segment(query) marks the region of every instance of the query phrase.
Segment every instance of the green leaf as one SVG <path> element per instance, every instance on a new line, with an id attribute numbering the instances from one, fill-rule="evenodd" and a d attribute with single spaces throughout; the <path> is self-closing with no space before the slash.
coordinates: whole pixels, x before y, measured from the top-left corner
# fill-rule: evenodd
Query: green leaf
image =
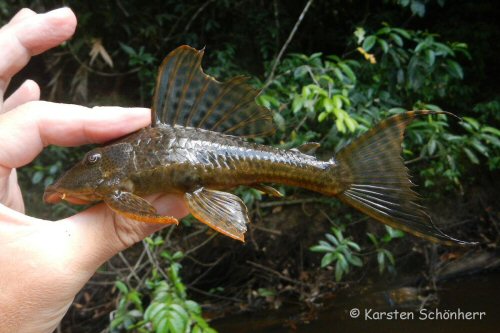
<path id="1" fill-rule="evenodd" d="M 375 33 L 378 35 L 382 35 L 387 34 L 391 32 L 391 28 L 386 26 L 380 29 Z"/>
<path id="2" fill-rule="evenodd" d="M 321 267 L 323 268 L 327 266 L 334 261 L 335 258 L 334 253 L 328 253 L 324 255 L 321 261 Z"/>
<path id="3" fill-rule="evenodd" d="M 361 250 L 360 246 L 356 243 L 352 241 L 348 241 L 347 244 L 350 247 L 359 252 L 360 250 L 361 252 Z"/>
<path id="4" fill-rule="evenodd" d="M 338 118 L 335 123 L 336 123 L 336 126 L 339 132 L 344 133 L 346 132 L 346 128 L 343 121 L 342 120 Z"/>
<path id="5" fill-rule="evenodd" d="M 338 65 L 347 76 L 352 83 L 355 83 L 356 81 L 356 76 L 352 70 L 350 66 L 343 62 L 339 62 Z"/>
<path id="6" fill-rule="evenodd" d="M 184 333 L 187 325 L 187 318 L 183 317 L 181 314 L 176 311 L 172 310 L 171 310 L 169 311 L 168 312 L 168 319 L 167 323 L 168 327 L 172 333 Z"/>
<path id="7" fill-rule="evenodd" d="M 487 157 L 489 156 L 488 152 L 488 148 L 481 143 L 478 139 L 475 138 L 471 140 L 471 145 L 480 153 Z"/>
<path id="8" fill-rule="evenodd" d="M 302 109 L 304 105 L 305 99 L 303 96 L 299 95 L 295 95 L 295 96 L 292 102 L 292 109 L 293 113 L 296 113 Z"/>
<path id="9" fill-rule="evenodd" d="M 153 302 L 153 303 L 149 305 L 144 314 L 144 319 L 148 321 L 152 321 L 161 311 L 166 309 L 166 304 Z"/>
<path id="10" fill-rule="evenodd" d="M 441 112 L 442 110 L 439 106 L 432 104 L 425 104 L 425 108 L 432 111 Z"/>
<path id="11" fill-rule="evenodd" d="M 286 129 L 286 125 L 285 118 L 278 112 L 273 112 L 273 118 L 274 122 L 279 130 L 284 132 Z"/>
<path id="12" fill-rule="evenodd" d="M 479 130 L 480 126 L 479 122 L 476 119 L 468 117 L 463 117 L 462 119 L 472 126 L 476 131 Z"/>
<path id="13" fill-rule="evenodd" d="M 337 282 L 340 282 L 342 278 L 344 272 L 341 267 L 340 262 L 341 261 L 337 261 L 335 271 L 335 278 Z"/>
<path id="14" fill-rule="evenodd" d="M 323 245 L 317 245 L 310 247 L 310 251 L 315 252 L 328 252 L 335 251 L 335 248 L 330 245 L 327 246 Z"/>
<path id="15" fill-rule="evenodd" d="M 129 291 L 127 286 L 124 282 L 120 281 L 116 281 L 115 284 L 116 288 L 123 294 L 125 295 L 128 294 Z"/>
<path id="16" fill-rule="evenodd" d="M 423 17 L 425 14 L 425 4 L 418 0 L 412 0 L 411 5 L 411 7 L 410 7 L 413 14 L 419 16 L 419 17 Z"/>
<path id="17" fill-rule="evenodd" d="M 435 54 L 433 50 L 428 49 L 425 51 L 425 55 L 428 66 L 433 66 L 435 62 Z"/>
<path id="18" fill-rule="evenodd" d="M 383 250 L 385 255 L 393 266 L 395 265 L 395 261 L 394 257 L 391 252 L 385 249 Z"/>
<path id="19" fill-rule="evenodd" d="M 433 138 L 431 138 L 428 143 L 427 148 L 428 146 L 428 152 L 431 157 L 434 153 L 436 149 L 437 143 L 435 139 Z"/>
<path id="20" fill-rule="evenodd" d="M 410 32 L 404 29 L 400 28 L 392 28 L 392 31 L 396 32 L 403 37 L 407 39 L 411 39 L 411 37 Z"/>
<path id="21" fill-rule="evenodd" d="M 471 162 L 474 164 L 479 164 L 479 160 L 475 154 L 469 149 L 464 147 L 463 149 L 466 154 Z"/>
<path id="22" fill-rule="evenodd" d="M 380 266 L 384 266 L 385 264 L 385 256 L 383 250 L 382 250 L 377 253 L 377 261 L 379 265 Z"/>
<path id="23" fill-rule="evenodd" d="M 334 109 L 342 109 L 342 95 L 334 95 L 332 100 Z"/>
<path id="24" fill-rule="evenodd" d="M 358 124 L 353 118 L 349 117 L 347 118 L 345 118 L 344 121 L 350 132 L 355 132 L 358 126 Z"/>
<path id="25" fill-rule="evenodd" d="M 339 242 L 336 237 L 331 234 L 327 234 L 329 233 L 325 234 L 325 236 L 330 242 L 336 246 L 340 245 L 339 244 Z"/>
<path id="26" fill-rule="evenodd" d="M 490 133 L 496 136 L 500 137 L 500 130 L 496 128 L 488 126 L 484 126 L 481 130 L 483 132 Z"/>
<path id="27" fill-rule="evenodd" d="M 277 295 L 275 294 L 277 293 L 273 290 L 268 289 L 264 288 L 259 288 L 257 291 L 258 295 L 264 297 L 268 297 Z"/>
<path id="28" fill-rule="evenodd" d="M 447 64 L 449 73 L 456 78 L 463 79 L 464 76 L 462 67 L 455 61 L 451 60 L 447 60 L 446 62 Z"/>
<path id="29" fill-rule="evenodd" d="M 168 325 L 169 319 L 168 321 L 167 317 L 163 317 L 158 321 L 156 326 L 155 333 L 168 333 L 169 329 Z"/>
<path id="30" fill-rule="evenodd" d="M 355 256 L 349 256 L 351 257 L 347 257 L 348 261 L 353 265 L 357 267 L 361 267 L 363 266 L 363 262 L 362 261 L 359 257 Z"/>
<path id="31" fill-rule="evenodd" d="M 488 134 L 481 134 L 481 137 L 488 143 L 494 145 L 492 146 L 499 147 L 500 149 L 500 139 L 495 136 Z"/>
<path id="32" fill-rule="evenodd" d="M 389 45 L 388 44 L 385 40 L 381 39 L 378 39 L 377 41 L 379 44 L 381 48 L 384 53 L 387 53 L 389 49 Z"/>
<path id="33" fill-rule="evenodd" d="M 377 37 L 372 35 L 365 38 L 365 39 L 362 45 L 362 48 L 367 52 L 369 52 L 376 42 L 377 38 Z"/>
<path id="34" fill-rule="evenodd" d="M 403 46 L 403 42 L 402 38 L 398 35 L 394 33 L 391 33 L 389 34 L 391 38 L 397 45 L 401 47 Z"/>
<path id="35" fill-rule="evenodd" d="M 324 98 L 323 101 L 323 105 L 326 111 L 328 112 L 332 112 L 335 107 L 334 102 L 332 99 L 328 98 Z"/>
<path id="36" fill-rule="evenodd" d="M 322 122 L 327 118 L 328 114 L 327 112 L 321 112 L 318 116 L 318 122 Z"/>
<path id="37" fill-rule="evenodd" d="M 186 307 L 189 310 L 187 311 L 200 315 L 202 311 L 201 306 L 196 302 L 191 300 L 187 300 L 185 303 Z"/>
<path id="38" fill-rule="evenodd" d="M 379 246 L 379 243 L 374 234 L 368 232 L 366 233 L 369 238 L 373 244 L 374 244 L 376 248 L 377 247 Z"/>
<path id="39" fill-rule="evenodd" d="M 44 175 L 45 174 L 41 171 L 36 171 L 33 176 L 32 178 L 32 182 L 33 184 L 37 184 L 43 179 Z"/>
<path id="40" fill-rule="evenodd" d="M 349 270 L 349 266 L 345 256 L 341 253 L 337 253 L 337 259 L 339 263 L 340 261 L 340 266 L 342 269 L 343 270 L 347 272 Z"/>
<path id="41" fill-rule="evenodd" d="M 136 56 L 137 54 L 135 50 L 131 47 L 127 45 L 120 42 L 119 43 L 119 44 L 123 51 L 124 50 L 127 55 L 132 56 Z"/>

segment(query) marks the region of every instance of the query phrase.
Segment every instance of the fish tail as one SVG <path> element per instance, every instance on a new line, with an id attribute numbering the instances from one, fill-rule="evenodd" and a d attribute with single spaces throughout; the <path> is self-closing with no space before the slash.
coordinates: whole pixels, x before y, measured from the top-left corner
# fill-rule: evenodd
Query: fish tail
<path id="1" fill-rule="evenodd" d="M 408 170 L 405 166 L 401 154 L 401 145 L 405 129 L 414 118 L 421 115 L 440 113 L 432 111 L 412 111 L 393 116 L 383 121 L 357 139 L 338 153 L 335 158 L 338 168 L 339 176 L 345 190 L 337 195 L 339 199 L 380 222 L 409 233 L 432 241 L 449 245 L 460 244 L 472 244 L 467 242 L 461 241 L 447 235 L 436 226 L 420 204 L 418 194 L 412 190 L 413 184 L 410 180 Z"/>

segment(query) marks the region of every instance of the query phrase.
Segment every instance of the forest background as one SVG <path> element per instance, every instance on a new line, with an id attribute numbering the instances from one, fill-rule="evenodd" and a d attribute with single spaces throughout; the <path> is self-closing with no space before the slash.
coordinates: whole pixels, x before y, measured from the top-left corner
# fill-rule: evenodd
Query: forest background
<path id="1" fill-rule="evenodd" d="M 461 121 L 442 115 L 418 119 L 408 129 L 402 155 L 434 220 L 445 232 L 457 238 L 482 242 L 480 247 L 460 249 L 435 245 L 380 225 L 334 200 L 294 188 L 278 187 L 286 196 L 278 201 L 246 187 L 235 190 L 250 208 L 252 222 L 245 245 L 217 235 L 188 216 L 179 228 L 168 228 L 109 261 L 75 300 L 75 304 L 60 327 L 61 331 L 214 332 L 208 320 L 240 312 L 280 308 L 289 304 L 299 305 L 295 322 L 310 320 L 326 300 L 346 289 L 417 275 L 411 285 L 427 293 L 436 291 L 444 267 L 468 259 L 467 272 L 485 263 L 469 259 L 495 253 L 500 234 L 499 186 L 500 150 L 500 61 L 500 9 L 495 1 L 397 0 L 362 1 L 206 0 L 178 1 L 174 0 L 59 1 L 0 1 L 0 24 L 5 24 L 22 6 L 41 12 L 65 5 L 73 8 L 79 23 L 75 37 L 60 47 L 33 59 L 29 66 L 12 81 L 11 90 L 29 76 L 41 85 L 43 100 L 90 105 L 150 106 L 157 68 L 166 54 L 183 43 L 205 50 L 204 71 L 222 81 L 240 74 L 249 75 L 251 84 L 263 90 L 257 101 L 272 110 L 278 130 L 274 136 L 257 141 L 288 149 L 310 141 L 322 143 L 317 155 L 328 158 L 351 140 L 389 115 L 415 109 L 445 110 L 460 117 Z M 40 200 L 44 187 L 80 158 L 89 147 L 74 149 L 48 147 L 33 163 L 19 171 L 30 215 L 55 219 L 75 213 L 75 207 L 65 204 L 47 207 Z"/>

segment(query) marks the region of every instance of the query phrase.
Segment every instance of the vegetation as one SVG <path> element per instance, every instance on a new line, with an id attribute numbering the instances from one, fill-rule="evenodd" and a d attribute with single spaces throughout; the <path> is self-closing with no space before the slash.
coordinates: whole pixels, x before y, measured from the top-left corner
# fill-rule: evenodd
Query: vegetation
<path id="1" fill-rule="evenodd" d="M 409 127 L 403 149 L 406 162 L 431 207 L 473 203 L 470 216 L 455 208 L 452 220 L 468 220 L 474 223 L 441 224 L 452 234 L 465 239 L 477 234 L 493 248 L 499 239 L 494 177 L 500 168 L 500 102 L 498 74 L 498 37 L 497 7 L 495 2 L 428 0 L 333 1 L 258 1 L 196 0 L 180 2 L 175 0 L 151 1 L 121 0 L 110 2 L 64 1 L 78 14 L 79 28 L 74 39 L 43 57 L 43 71 L 37 68 L 26 74 L 42 82 L 44 99 L 88 104 L 149 105 L 158 65 L 169 51 L 183 43 L 206 49 L 204 69 L 221 80 L 240 74 L 250 75 L 252 85 L 264 89 L 257 101 L 272 110 L 278 131 L 273 137 L 257 139 L 267 144 L 288 148 L 312 141 L 322 143 L 318 155 L 328 158 L 355 137 L 390 115 L 413 109 L 445 110 L 460 118 L 442 114 L 418 119 Z M 395 274 L 405 253 L 413 253 L 412 260 L 453 250 L 430 248 L 427 243 L 403 235 L 400 231 L 356 222 L 368 220 L 331 199 L 320 198 L 299 189 L 280 187 L 287 200 L 270 201 L 257 190 L 241 188 L 236 191 L 251 208 L 253 221 L 246 246 L 216 236 L 188 217 L 181 228 L 166 230 L 109 263 L 98 277 L 119 290 L 111 322 L 105 322 L 110 331 L 167 332 L 215 332 L 203 318 L 202 309 L 256 309 L 268 306 L 278 308 L 285 299 L 294 298 L 312 304 L 325 292 L 337 291 L 342 281 L 359 279 L 373 269 L 377 275 Z M 49 147 L 36 161 L 19 172 L 30 203 L 28 210 L 34 215 L 55 218 L 74 213 L 75 207 L 63 204 L 48 208 L 40 203 L 42 189 L 89 148 L 76 149 Z M 61 5 L 54 0 L 20 1 L 0 0 L 0 23 L 5 23 L 23 4 L 39 12 Z M 483 188 L 489 199 L 474 200 L 473 189 Z M 482 17 L 481 24 L 471 18 L 470 12 Z"/>

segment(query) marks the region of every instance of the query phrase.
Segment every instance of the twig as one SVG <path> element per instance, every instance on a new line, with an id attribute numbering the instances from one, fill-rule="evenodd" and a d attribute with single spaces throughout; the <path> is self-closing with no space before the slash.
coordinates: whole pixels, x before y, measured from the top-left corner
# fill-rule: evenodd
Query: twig
<path id="1" fill-rule="evenodd" d="M 282 232 L 280 230 L 276 230 L 263 227 L 258 225 L 252 224 L 252 228 L 255 229 L 269 233 L 274 234 L 280 236 L 282 235 Z"/>
<path id="2" fill-rule="evenodd" d="M 213 233 L 210 237 L 203 242 L 196 246 L 197 247 L 192 248 L 184 253 L 187 255 L 196 251 L 207 244 L 209 242 L 215 237 L 219 234 L 217 233 Z"/>
<path id="3" fill-rule="evenodd" d="M 194 285 L 203 278 L 220 262 L 226 257 L 227 257 L 228 253 L 226 253 L 223 255 L 215 261 L 216 262 L 211 263 L 210 267 L 209 267 L 203 271 L 203 273 L 198 276 L 192 281 L 187 285 L 188 288 Z"/>
<path id="4" fill-rule="evenodd" d="M 184 30 L 184 33 L 187 33 L 192 24 L 198 16 L 207 6 L 215 1 L 216 0 L 208 0 L 201 6 L 199 8 L 191 18 L 187 24 Z"/>
<path id="5" fill-rule="evenodd" d="M 241 299 L 230 297 L 219 295 L 213 294 L 197 288 L 195 287 L 189 287 L 188 289 L 196 292 L 200 294 L 205 295 L 211 297 L 217 298 L 230 301 L 241 303 L 246 303 L 246 301 Z"/>
<path id="6" fill-rule="evenodd" d="M 313 203 L 318 202 L 316 203 L 321 203 L 325 202 L 325 198 L 306 198 L 302 199 L 288 200 L 276 201 L 260 203 L 259 206 L 265 208 L 279 206 L 294 205 L 306 203 Z"/>
<path id="7" fill-rule="evenodd" d="M 282 47 L 275 60 L 269 76 L 263 88 L 263 90 L 267 88 L 270 84 L 274 78 L 274 75 L 278 65 L 280 62 L 283 55 L 285 51 L 288 47 L 296 32 L 301 23 L 310 7 L 313 1 L 314 0 L 308 0 L 298 19 L 288 37 L 286 41 Z"/>
<path id="8" fill-rule="evenodd" d="M 126 17 L 129 17 L 130 15 L 121 2 L 122 1 L 116 0 L 117 5 L 122 11 Z"/>
<path id="9" fill-rule="evenodd" d="M 131 275 L 139 281 L 140 279 L 137 275 L 134 268 L 132 267 L 124 255 L 123 252 L 119 252 L 119 254 L 118 254 L 120 258 L 126 266 L 130 271 L 129 277 Z"/>
<path id="10" fill-rule="evenodd" d="M 295 280 L 286 276 L 275 270 L 257 263 L 250 261 L 245 261 L 252 266 L 268 272 L 271 273 L 281 279 L 291 283 L 296 284 L 303 286 L 307 286 L 308 285 L 298 280 Z"/>
<path id="11" fill-rule="evenodd" d="M 276 29 L 277 33 L 276 34 L 276 46 L 277 48 L 280 43 L 280 39 L 279 41 L 280 33 L 279 35 L 280 28 L 279 17 L 279 13 L 277 0 L 274 0 L 273 3 L 274 14 Z"/>
<path id="12" fill-rule="evenodd" d="M 151 252 L 147 243 L 143 240 L 142 242 L 144 249 L 145 249 L 150 262 L 151 262 L 154 267 L 155 267 L 165 280 L 169 280 L 168 274 L 167 274 L 159 264 Z"/>

